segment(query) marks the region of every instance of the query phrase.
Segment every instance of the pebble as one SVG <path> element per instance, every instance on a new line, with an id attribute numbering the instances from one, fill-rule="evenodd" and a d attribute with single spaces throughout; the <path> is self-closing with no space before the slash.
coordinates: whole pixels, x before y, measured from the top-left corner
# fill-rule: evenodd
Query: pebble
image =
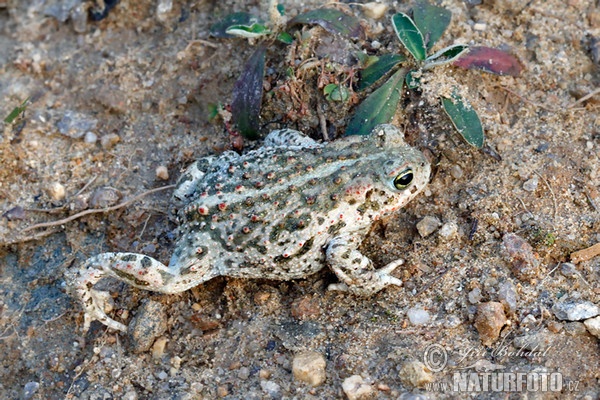
<path id="1" fill-rule="evenodd" d="M 76 139 L 83 137 L 87 132 L 95 129 L 98 121 L 96 119 L 88 117 L 87 115 L 68 110 L 64 114 L 60 121 L 58 121 L 57 126 L 59 133 L 70 137 Z"/>
<path id="2" fill-rule="evenodd" d="M 314 387 L 318 386 L 325 382 L 326 378 L 325 370 L 326 364 L 325 358 L 320 353 L 313 351 L 304 351 L 306 352 L 301 352 L 295 355 L 292 365 L 292 371 L 295 379 L 309 384 Z"/>
<path id="3" fill-rule="evenodd" d="M 430 314 L 425 310 L 419 307 L 415 307 L 408 310 L 407 313 L 410 322 L 414 325 L 422 325 L 427 324 L 430 320 Z"/>
<path id="4" fill-rule="evenodd" d="M 535 333 L 516 337 L 513 341 L 515 347 L 533 352 L 542 352 L 553 346 L 556 342 L 557 338 L 556 335 L 544 331 L 540 331 Z"/>
<path id="5" fill-rule="evenodd" d="M 165 181 L 169 179 L 169 173 L 167 167 L 163 166 L 158 166 L 155 171 L 155 174 L 158 179 Z"/>
<path id="6" fill-rule="evenodd" d="M 578 276 L 577 268 L 575 264 L 566 262 L 567 263 L 562 263 L 560 267 L 560 271 L 563 276 L 570 278 L 574 278 Z"/>
<path id="7" fill-rule="evenodd" d="M 365 15 L 369 18 L 375 19 L 379 19 L 384 16 L 388 9 L 388 5 L 386 4 L 375 2 L 368 2 L 363 5 L 362 9 Z"/>
<path id="8" fill-rule="evenodd" d="M 443 224 L 438 233 L 440 237 L 444 240 L 447 240 L 452 238 L 457 235 L 458 230 L 458 226 L 456 222 L 452 221 L 453 222 L 448 222 L 444 224 Z"/>
<path id="9" fill-rule="evenodd" d="M 451 166 L 449 171 L 453 178 L 458 179 L 462 178 L 464 174 L 462 168 L 458 165 L 455 164 Z"/>
<path id="10" fill-rule="evenodd" d="M 373 394 L 374 390 L 372 386 L 366 383 L 360 375 L 354 375 L 345 379 L 342 384 L 342 389 L 348 398 L 350 400 L 361 400 L 370 398 Z"/>
<path id="11" fill-rule="evenodd" d="M 120 138 L 117 134 L 113 133 L 112 133 L 102 136 L 100 141 L 103 149 L 108 150 L 112 149 L 120 140 Z"/>
<path id="12" fill-rule="evenodd" d="M 505 252 L 505 257 L 510 264 L 512 271 L 519 280 L 528 281 L 538 276 L 540 263 L 535 254 L 531 245 L 524 238 L 512 233 L 508 233 L 503 236 L 503 245 Z"/>
<path id="13" fill-rule="evenodd" d="M 481 301 L 482 297 L 481 290 L 480 288 L 475 288 L 469 292 L 468 295 L 468 301 L 472 304 L 477 304 Z"/>
<path id="14" fill-rule="evenodd" d="M 403 385 L 410 387 L 422 388 L 427 384 L 433 381 L 433 375 L 422 362 L 418 361 L 411 361 L 404 363 L 399 373 L 399 377 Z"/>
<path id="15" fill-rule="evenodd" d="M 129 391 L 123 395 L 123 400 L 137 400 L 138 398 L 138 396 L 136 392 L 134 391 Z"/>
<path id="16" fill-rule="evenodd" d="M 309 318 L 316 319 L 321 313 L 321 309 L 319 305 L 318 299 L 314 298 L 311 296 L 303 296 L 293 302 L 291 306 L 291 315 L 295 318 L 299 320 L 303 320 Z"/>
<path id="17" fill-rule="evenodd" d="M 118 203 L 122 197 L 121 192 L 116 189 L 109 187 L 99 187 L 94 190 L 91 195 L 89 199 L 89 206 L 95 209 L 102 208 L 106 208 L 114 205 Z"/>
<path id="18" fill-rule="evenodd" d="M 89 131 L 87 131 L 84 136 L 84 142 L 87 143 L 92 144 L 96 143 L 98 139 L 97 135 L 93 132 Z"/>
<path id="19" fill-rule="evenodd" d="M 260 383 L 261 389 L 272 398 L 277 398 L 281 397 L 280 394 L 281 389 L 280 385 L 273 381 L 269 380 L 262 380 Z"/>
<path id="20" fill-rule="evenodd" d="M 564 327 L 564 331 L 567 335 L 574 336 L 582 336 L 587 334 L 588 332 L 584 323 L 576 321 L 572 321 L 574 322 L 569 322 L 565 323 Z"/>
<path id="21" fill-rule="evenodd" d="M 487 28 L 487 24 L 485 23 L 476 23 L 473 25 L 473 29 L 476 31 L 485 31 Z"/>
<path id="22" fill-rule="evenodd" d="M 375 50 L 380 49 L 382 45 L 381 42 L 377 41 L 378 40 L 373 40 L 371 43 L 371 48 Z"/>
<path id="23" fill-rule="evenodd" d="M 151 300 L 146 300 L 138 309 L 137 315 L 132 320 L 128 328 L 128 333 L 131 340 L 131 345 L 134 353 L 140 353 L 149 350 L 156 339 L 164 334 L 167 328 L 167 316 L 165 306 L 158 302 Z"/>
<path id="24" fill-rule="evenodd" d="M 53 182 L 47 187 L 46 191 L 48 195 L 52 200 L 57 201 L 62 201 L 66 196 L 66 191 L 65 186 L 58 182 Z"/>
<path id="25" fill-rule="evenodd" d="M 158 338 L 154 343 L 152 347 L 152 358 L 155 360 L 159 360 L 163 357 L 165 348 L 168 341 L 168 340 L 165 336 Z"/>
<path id="26" fill-rule="evenodd" d="M 40 385 L 38 382 L 30 382 L 26 383 L 23 389 L 23 393 L 22 398 L 26 400 L 31 399 L 39 389 Z"/>
<path id="27" fill-rule="evenodd" d="M 588 319 L 583 322 L 589 333 L 595 336 L 600 339 L 600 316 Z"/>
<path id="28" fill-rule="evenodd" d="M 438 218 L 431 216 L 426 216 L 420 221 L 415 225 L 421 237 L 425 238 L 433 233 L 437 229 L 441 226 L 441 222 Z"/>
<path id="29" fill-rule="evenodd" d="M 578 321 L 589 319 L 600 315 L 600 308 L 592 302 L 579 299 L 568 299 L 555 303 L 552 308 L 552 311 L 559 320 Z"/>
<path id="30" fill-rule="evenodd" d="M 477 308 L 477 315 L 475 319 L 475 326 L 480 336 L 483 346 L 489 346 L 497 340 L 503 327 L 508 322 L 504 312 L 504 308 L 502 304 L 498 302 L 487 302 L 485 303 L 481 303 Z"/>
<path id="31" fill-rule="evenodd" d="M 240 380 L 246 380 L 248 379 L 250 375 L 250 371 L 249 368 L 245 367 L 241 367 L 239 370 L 237 375 Z"/>
<path id="32" fill-rule="evenodd" d="M 498 300 L 503 304 L 505 311 L 509 314 L 513 314 L 516 312 L 517 308 L 518 294 L 515 286 L 511 281 L 507 281 L 499 284 L 498 295 Z"/>
<path id="33" fill-rule="evenodd" d="M 524 182 L 523 187 L 524 190 L 530 192 L 534 192 L 537 188 L 539 182 L 539 178 L 537 176 L 533 176 L 532 178 Z"/>

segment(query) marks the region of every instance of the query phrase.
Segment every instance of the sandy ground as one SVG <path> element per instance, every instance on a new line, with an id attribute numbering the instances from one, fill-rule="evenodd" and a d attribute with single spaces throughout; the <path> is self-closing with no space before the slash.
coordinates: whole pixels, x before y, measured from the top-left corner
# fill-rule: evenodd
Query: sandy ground
<path id="1" fill-rule="evenodd" d="M 479 151 L 462 142 L 435 102 L 414 101 L 397 117 L 413 144 L 427 152 L 435 164 L 432 180 L 425 194 L 375 227 L 362 247 L 380 267 L 399 257 L 406 262 L 396 273 L 405 283 L 366 300 L 324 290 L 336 277 L 326 269 L 303 280 L 287 282 L 218 278 L 187 292 L 168 296 L 133 289 L 115 280 L 103 284 L 114 295 L 114 315 L 125 323 L 148 312 L 163 316 L 167 330 L 150 337 L 151 350 L 140 349 L 140 342 L 95 323 L 87 334 L 81 334 L 82 309 L 64 291 L 63 271 L 102 251 L 136 251 L 168 262 L 176 238 L 169 214 L 170 189 L 162 191 L 115 211 L 90 215 L 52 227 L 26 230 L 32 224 L 59 220 L 87 208 L 102 207 L 175 182 L 181 170 L 198 157 L 241 146 L 220 120 L 207 121 L 209 103 L 230 103 L 233 83 L 254 47 L 245 40 L 209 38 L 209 26 L 231 11 L 249 11 L 267 18 L 267 2 L 180 1 L 168 13 L 158 13 L 156 1 L 121 1 L 102 22 L 86 21 L 73 14 L 65 22 L 47 14 L 50 6 L 68 7 L 69 1 L 0 1 L 0 114 L 2 118 L 29 96 L 32 100 L 24 117 L 14 125 L 4 125 L 0 141 L 0 209 L 5 215 L 0 221 L 0 398 L 54 399 L 339 398 L 453 398 L 467 396 L 452 388 L 455 373 L 472 373 L 480 378 L 485 372 L 555 374 L 563 384 L 555 391 L 473 391 L 475 398 L 599 398 L 600 350 L 589 319 L 600 302 L 600 256 L 569 265 L 570 254 L 600 242 L 600 121 L 597 96 L 578 101 L 598 88 L 600 12 L 596 1 L 488 1 L 472 6 L 457 0 L 442 1 L 454 18 L 438 47 L 457 43 L 478 44 L 510 50 L 525 66 L 520 77 L 502 77 L 445 67 L 432 78 L 464 86 L 483 121 L 489 152 Z M 357 6 L 348 6 L 367 26 L 368 40 L 351 45 L 359 49 L 382 43 L 379 54 L 400 50 L 389 24 L 389 16 L 410 6 L 393 2 L 384 18 L 374 21 Z M 307 82 L 302 100 L 307 99 L 306 116 L 286 116 L 315 138 L 322 138 L 317 108 L 327 101 Z M 314 387 L 293 376 L 294 362 L 309 350 L 325 361 L 325 382 Z M 325 117 L 333 135 L 339 134 L 353 109 L 332 105 Z M 442 349 L 448 360 L 440 371 L 427 362 L 432 349 Z M 268 56 L 267 67 L 280 74 L 286 53 Z M 285 3 L 290 16 L 310 9 L 316 2 Z M 583 307 L 592 314 L 565 317 L 560 311 L 561 304 L 569 310 Z M 423 238 L 415 228 L 425 217 L 434 232 Z M 264 108 L 272 119 L 283 106 L 271 105 L 266 95 Z M 357 374 L 362 383 L 349 390 L 341 385 Z M 268 77 L 267 90 L 286 82 Z M 156 173 L 157 166 L 167 168 L 168 177 Z M 313 366 L 307 374 L 318 377 L 320 368 Z M 260 145 L 246 141 L 244 149 Z"/>

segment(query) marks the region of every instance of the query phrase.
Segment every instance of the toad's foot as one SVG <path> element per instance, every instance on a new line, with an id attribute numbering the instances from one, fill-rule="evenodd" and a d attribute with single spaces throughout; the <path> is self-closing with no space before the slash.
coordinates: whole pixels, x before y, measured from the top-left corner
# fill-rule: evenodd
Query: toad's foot
<path id="1" fill-rule="evenodd" d="M 349 235 L 344 235 L 332 239 L 327 246 L 326 251 L 327 262 L 342 283 L 329 285 L 328 289 L 351 292 L 363 296 L 368 296 L 376 293 L 390 285 L 402 286 L 403 281 L 390 275 L 393 270 L 403 263 L 403 260 L 397 260 L 378 270 L 375 270 L 370 259 L 360 253 L 357 249 L 360 243 L 357 239 Z"/>
<path id="2" fill-rule="evenodd" d="M 84 309 L 84 318 L 83 333 L 88 330 L 92 321 L 97 320 L 109 327 L 121 331 L 126 331 L 127 327 L 107 316 L 104 310 L 107 298 L 106 292 L 98 291 L 92 288 L 100 279 L 109 276 L 128 283 L 136 287 L 148 290 L 167 292 L 164 288 L 169 286 L 167 284 L 173 275 L 168 271 L 168 267 L 156 260 L 147 256 L 131 253 L 103 253 L 87 260 L 83 266 L 66 271 L 65 276 L 68 292 L 80 301 Z"/>

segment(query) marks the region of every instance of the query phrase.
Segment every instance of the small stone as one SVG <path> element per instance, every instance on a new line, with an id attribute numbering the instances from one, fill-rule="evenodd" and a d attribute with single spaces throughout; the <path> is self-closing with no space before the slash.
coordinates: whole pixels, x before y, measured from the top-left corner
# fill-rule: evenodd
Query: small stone
<path id="1" fill-rule="evenodd" d="M 374 391 L 372 386 L 366 383 L 360 375 L 354 375 L 345 379 L 342 384 L 342 388 L 349 400 L 359 400 L 366 399 L 371 397 Z"/>
<path id="2" fill-rule="evenodd" d="M 555 303 L 551 310 L 559 320 L 576 321 L 584 320 L 598 316 L 600 313 L 600 308 L 591 302 L 579 299 L 569 299 Z"/>
<path id="3" fill-rule="evenodd" d="M 105 135 L 101 137 L 101 145 L 105 150 L 109 150 L 113 148 L 120 140 L 120 138 L 117 134 L 113 133 Z"/>
<path id="4" fill-rule="evenodd" d="M 503 304 L 505 311 L 509 314 L 515 314 L 517 307 L 518 294 L 515 286 L 511 281 L 507 281 L 499 284 L 498 295 L 498 300 Z"/>
<path id="5" fill-rule="evenodd" d="M 464 174 L 462 168 L 458 165 L 455 164 L 451 166 L 449 171 L 453 178 L 458 179 L 462 178 Z"/>
<path id="6" fill-rule="evenodd" d="M 295 318 L 301 320 L 309 318 L 316 318 L 321 314 L 321 310 L 319 306 L 318 300 L 310 296 L 304 296 L 292 302 L 291 311 L 291 315 Z"/>
<path id="7" fill-rule="evenodd" d="M 574 263 L 570 263 L 566 262 L 568 263 L 562 263 L 560 267 L 560 271 L 562 275 L 569 278 L 573 278 L 577 277 L 578 273 L 577 272 L 577 268 Z"/>
<path id="8" fill-rule="evenodd" d="M 571 321 L 573 322 L 569 322 L 565 323 L 564 327 L 564 331 L 567 335 L 572 336 L 582 336 L 587 334 L 588 332 L 584 323 L 576 321 Z"/>
<path id="9" fill-rule="evenodd" d="M 70 137 L 76 139 L 83 137 L 85 133 L 96 128 L 97 120 L 89 117 L 87 115 L 68 110 L 66 110 L 61 120 L 57 124 L 58 131 L 62 134 Z"/>
<path id="10" fill-rule="evenodd" d="M 46 191 L 48 195 L 52 200 L 57 201 L 62 201 L 66 196 L 66 191 L 65 186 L 58 182 L 53 182 L 47 187 Z"/>
<path id="11" fill-rule="evenodd" d="M 534 192 L 537 188 L 539 182 L 539 178 L 537 176 L 533 176 L 532 178 L 524 182 L 523 187 L 524 190 L 530 192 Z"/>
<path id="12" fill-rule="evenodd" d="M 438 233 L 440 237 L 441 238 L 445 240 L 451 239 L 452 238 L 456 235 L 458 231 L 458 227 L 457 223 L 452 221 L 453 222 L 448 222 L 444 224 L 443 224 Z"/>
<path id="13" fill-rule="evenodd" d="M 241 367 L 239 370 L 237 375 L 239 379 L 243 380 L 247 380 L 248 379 L 250 375 L 250 371 L 249 368 L 245 367 Z"/>
<path id="14" fill-rule="evenodd" d="M 272 398 L 276 398 L 280 397 L 280 393 L 281 389 L 280 385 L 273 381 L 269 380 L 262 380 L 260 383 L 261 389 Z"/>
<path id="15" fill-rule="evenodd" d="M 117 204 L 121 200 L 122 196 L 121 192 L 116 189 L 109 187 L 99 187 L 94 190 L 91 195 L 89 199 L 89 206 L 94 209 L 107 208 Z"/>
<path id="16" fill-rule="evenodd" d="M 158 373 L 157 376 L 160 380 L 166 380 L 168 377 L 168 373 L 164 372 L 166 371 L 162 371 Z"/>
<path id="17" fill-rule="evenodd" d="M 528 281 L 536 277 L 539 273 L 539 269 L 540 263 L 535 254 L 531 245 L 524 239 L 517 235 L 512 233 L 508 233 L 503 236 L 503 245 L 505 252 L 505 257 L 511 266 L 511 270 L 519 280 Z"/>
<path id="18" fill-rule="evenodd" d="M 557 338 L 556 335 L 550 333 L 545 331 L 540 331 L 535 333 L 527 335 L 517 337 L 512 341 L 515 347 L 533 352 L 542 352 L 553 346 L 556 342 Z"/>
<path id="19" fill-rule="evenodd" d="M 134 319 L 129 323 L 128 331 L 131 341 L 131 345 L 134 353 L 140 353 L 149 350 L 155 340 L 163 334 L 167 328 L 167 316 L 165 306 L 158 302 L 151 300 L 147 300 L 139 307 L 138 312 Z"/>
<path id="20" fill-rule="evenodd" d="M 84 136 L 84 142 L 87 143 L 92 144 L 96 143 L 98 139 L 97 135 L 93 132 L 89 131 L 87 131 Z"/>
<path id="21" fill-rule="evenodd" d="M 163 166 L 158 166 L 156 169 L 155 173 L 157 178 L 161 180 L 165 181 L 169 179 L 169 173 L 167 167 Z"/>
<path id="22" fill-rule="evenodd" d="M 433 381 L 433 376 L 431 373 L 423 363 L 419 361 L 409 361 L 403 365 L 399 373 L 400 381 L 406 386 L 411 387 L 422 388 L 427 384 Z"/>
<path id="23" fill-rule="evenodd" d="M 547 323 L 547 327 L 550 332 L 554 333 L 558 333 L 564 328 L 562 323 L 555 321 L 550 321 Z"/>
<path id="24" fill-rule="evenodd" d="M 363 5 L 362 9 L 364 13 L 368 18 L 375 19 L 379 19 L 384 16 L 388 9 L 388 5 L 386 4 L 375 2 L 370 2 Z"/>
<path id="25" fill-rule="evenodd" d="M 165 348 L 168 341 L 169 340 L 165 337 L 164 337 L 157 338 L 152 347 L 152 358 L 155 360 L 159 360 L 163 357 Z"/>
<path id="26" fill-rule="evenodd" d="M 229 395 L 229 391 L 227 387 L 225 386 L 218 386 L 217 389 L 217 396 L 221 398 L 225 397 Z"/>
<path id="27" fill-rule="evenodd" d="M 5 218 L 9 221 L 17 220 L 21 220 L 26 218 L 26 214 L 24 209 L 20 206 L 16 206 L 12 208 L 3 213 L 2 216 Z"/>
<path id="28" fill-rule="evenodd" d="M 468 293 L 468 301 L 472 304 L 478 304 L 481 300 L 482 298 L 481 289 L 476 287 Z"/>
<path id="29" fill-rule="evenodd" d="M 433 233 L 441 224 L 440 220 L 438 218 L 431 216 L 426 216 L 420 221 L 415 225 L 421 237 L 425 238 Z"/>
<path id="30" fill-rule="evenodd" d="M 600 339 L 600 316 L 588 319 L 583 322 L 589 333 L 595 336 Z"/>
<path id="31" fill-rule="evenodd" d="M 498 302 L 489 302 L 480 304 L 477 308 L 477 315 L 475 321 L 475 326 L 480 336 L 483 346 L 489 346 L 497 340 L 500 334 L 501 329 L 506 325 L 507 319 L 504 313 L 504 308 L 502 304 Z"/>
<path id="32" fill-rule="evenodd" d="M 133 391 L 126 392 L 123 396 L 123 400 L 137 400 L 138 398 L 137 392 Z"/>
<path id="33" fill-rule="evenodd" d="M 485 23 L 476 23 L 473 25 L 473 29 L 476 31 L 485 31 L 487 28 L 487 24 Z"/>
<path id="34" fill-rule="evenodd" d="M 421 308 L 417 307 L 408 310 L 407 313 L 410 322 L 414 325 L 423 325 L 429 322 L 430 321 L 430 317 L 429 313 L 425 310 Z"/>
<path id="35" fill-rule="evenodd" d="M 380 49 L 382 45 L 380 44 L 382 43 L 376 40 L 373 40 L 371 43 L 371 48 L 375 50 Z"/>
<path id="36" fill-rule="evenodd" d="M 324 357 L 320 353 L 312 351 L 305 351 L 295 355 L 292 365 L 292 371 L 295 379 L 309 384 L 314 387 L 318 386 L 325 382 L 326 376 L 325 372 L 326 362 Z"/>
<path id="37" fill-rule="evenodd" d="M 39 389 L 40 384 L 37 382 L 30 382 L 26 383 L 23 389 L 23 393 L 22 398 L 27 400 L 32 398 Z"/>

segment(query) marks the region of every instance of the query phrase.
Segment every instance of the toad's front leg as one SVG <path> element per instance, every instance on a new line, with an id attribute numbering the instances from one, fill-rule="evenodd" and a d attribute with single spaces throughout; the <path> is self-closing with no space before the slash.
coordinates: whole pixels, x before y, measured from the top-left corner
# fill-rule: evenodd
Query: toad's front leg
<path id="1" fill-rule="evenodd" d="M 126 331 L 127 327 L 107 316 L 104 311 L 104 307 L 107 297 L 107 293 L 93 289 L 94 285 L 101 279 L 108 276 L 118 279 L 138 288 L 166 293 L 173 293 L 179 291 L 176 285 L 171 285 L 175 277 L 167 266 L 152 258 L 144 255 L 132 253 L 103 253 L 88 259 L 83 266 L 66 271 L 65 276 L 68 292 L 80 301 L 84 309 L 84 322 L 83 331 L 85 332 L 89 329 L 91 321 L 98 320 L 111 328 L 122 331 Z"/>
<path id="2" fill-rule="evenodd" d="M 371 260 L 358 251 L 358 247 L 360 243 L 359 239 L 348 235 L 343 235 L 331 239 L 326 248 L 326 257 L 328 264 L 342 283 L 330 285 L 328 289 L 333 290 L 347 291 L 364 296 L 375 294 L 389 285 L 394 285 L 401 286 L 403 282 L 399 279 L 390 275 L 393 270 L 404 262 L 401 260 L 397 260 L 378 270 L 373 267 Z"/>

